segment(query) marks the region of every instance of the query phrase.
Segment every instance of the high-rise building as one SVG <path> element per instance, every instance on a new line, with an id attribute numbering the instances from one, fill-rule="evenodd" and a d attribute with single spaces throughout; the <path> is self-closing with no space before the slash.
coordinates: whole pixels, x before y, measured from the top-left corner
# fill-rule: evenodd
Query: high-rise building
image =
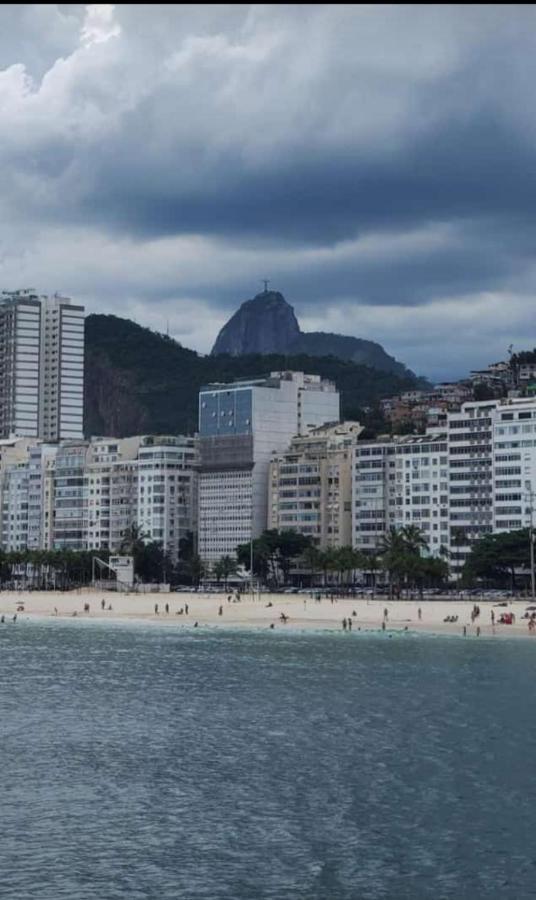
<path id="1" fill-rule="evenodd" d="M 375 553 L 381 550 L 383 538 L 391 527 L 398 529 L 411 525 L 419 527 L 426 541 L 429 553 L 436 556 L 449 546 L 449 492 L 447 438 L 445 433 L 429 433 L 425 435 L 398 437 L 375 441 L 358 443 L 354 450 L 353 497 L 353 545 L 359 549 Z"/>
<path id="2" fill-rule="evenodd" d="M 37 438 L 39 434 L 39 411 L 41 364 L 41 330 L 42 316 L 41 302 L 35 294 L 27 291 L 18 291 L 10 294 L 3 293 L 0 304 L 0 436 L 7 438 L 13 435 Z"/>
<path id="3" fill-rule="evenodd" d="M 349 546 L 352 542 L 352 520 L 351 509 L 352 487 L 352 449 L 356 444 L 363 427 L 358 422 L 346 422 L 341 424 L 320 426 L 306 435 L 293 438 L 287 450 L 272 458 L 270 466 L 268 515 L 270 528 L 278 530 L 290 529 L 310 537 L 318 548 Z"/>
<path id="4" fill-rule="evenodd" d="M 449 529 L 450 565 L 453 576 L 458 578 L 470 552 L 472 542 L 493 530 L 493 495 L 492 472 L 493 444 L 493 423 L 500 400 L 463 403 L 459 412 L 453 412 L 448 415 Z"/>
<path id="5" fill-rule="evenodd" d="M 179 556 L 179 542 L 189 534 L 196 532 L 197 506 L 197 465 L 198 455 L 195 439 L 187 437 L 161 436 L 144 437 L 138 453 L 137 520 L 142 532 L 148 535 L 150 540 L 160 542 L 175 562 Z"/>
<path id="6" fill-rule="evenodd" d="M 83 306 L 73 304 L 71 300 L 57 295 L 50 297 L 43 297 L 41 304 L 41 381 L 39 411 L 39 436 L 48 441 L 83 438 L 84 339 L 84 329 L 85 315 Z"/>
<path id="7" fill-rule="evenodd" d="M 30 289 L 3 293 L 0 300 L 0 436 L 7 437 L 11 435 L 37 437 L 50 441 L 83 437 L 84 321 L 84 307 L 72 304 L 68 298 L 39 296 Z"/>
<path id="8" fill-rule="evenodd" d="M 46 443 L 26 438 L 0 441 L 1 546 L 5 549 L 102 549 L 119 550 L 129 528 L 136 524 L 146 539 L 159 542 L 174 561 L 178 559 L 181 539 L 196 531 L 197 501 L 197 446 L 194 438 L 171 436 L 137 436 L 123 439 L 100 437 L 85 441 L 65 441 L 58 444 Z"/>
<path id="9" fill-rule="evenodd" d="M 333 383 L 301 372 L 275 372 L 266 377 L 238 381 L 228 384 L 213 384 L 202 388 L 199 397 L 199 435 L 200 457 L 199 492 L 199 554 L 207 561 L 215 561 L 224 555 L 233 554 L 238 545 L 260 535 L 268 523 L 268 484 L 270 460 L 273 454 L 284 451 L 292 438 L 320 425 L 339 421 L 339 395 Z"/>

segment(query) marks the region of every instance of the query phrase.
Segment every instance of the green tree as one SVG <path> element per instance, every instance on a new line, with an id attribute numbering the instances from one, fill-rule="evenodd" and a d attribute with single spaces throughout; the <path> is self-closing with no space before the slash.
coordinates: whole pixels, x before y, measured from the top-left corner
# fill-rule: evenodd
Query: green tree
<path id="1" fill-rule="evenodd" d="M 528 528 L 512 531 L 485 535 L 478 540 L 473 542 L 462 573 L 464 580 L 481 579 L 493 584 L 503 584 L 509 580 L 513 591 L 516 587 L 516 568 L 530 568 L 530 555 L 529 532 Z"/>

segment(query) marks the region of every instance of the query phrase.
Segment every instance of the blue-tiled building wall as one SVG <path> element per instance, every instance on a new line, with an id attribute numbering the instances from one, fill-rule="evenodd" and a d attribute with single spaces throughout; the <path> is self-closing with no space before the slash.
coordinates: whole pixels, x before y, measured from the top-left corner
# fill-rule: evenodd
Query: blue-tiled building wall
<path id="1" fill-rule="evenodd" d="M 248 388 L 201 392 L 199 398 L 199 432 L 201 437 L 207 437 L 223 435 L 246 435 L 252 433 L 252 389 Z"/>

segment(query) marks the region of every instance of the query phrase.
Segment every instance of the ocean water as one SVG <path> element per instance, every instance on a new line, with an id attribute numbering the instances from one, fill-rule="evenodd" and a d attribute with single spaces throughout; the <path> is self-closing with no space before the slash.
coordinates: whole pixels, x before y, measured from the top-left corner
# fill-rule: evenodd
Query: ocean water
<path id="1" fill-rule="evenodd" d="M 534 694 L 536 642 L 351 634 L 291 634 L 279 632 L 234 632 L 126 625 L 21 621 L 0 626 L 0 897 L 10 900 L 228 900 L 355 900 L 439 898 L 527 898 L 536 896 L 536 729 Z"/>

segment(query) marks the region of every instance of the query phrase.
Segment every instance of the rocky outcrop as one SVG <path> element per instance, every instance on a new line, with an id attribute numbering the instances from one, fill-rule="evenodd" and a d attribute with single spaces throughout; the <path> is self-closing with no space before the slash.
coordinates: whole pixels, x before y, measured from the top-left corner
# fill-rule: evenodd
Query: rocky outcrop
<path id="1" fill-rule="evenodd" d="M 413 375 L 404 365 L 388 354 L 380 344 L 364 339 L 331 333 L 317 332 L 302 332 L 292 307 L 279 292 L 266 291 L 242 304 L 220 331 L 212 350 L 212 355 L 226 354 L 238 356 L 256 353 L 265 354 L 305 354 L 317 357 L 332 356 L 404 377 Z"/>
<path id="2" fill-rule="evenodd" d="M 300 336 L 301 332 L 293 309 L 280 292 L 266 291 L 242 304 L 221 330 L 212 349 L 213 355 L 226 353 L 233 356 L 237 356 L 255 353 L 265 354 L 276 353 L 287 353 Z"/>

